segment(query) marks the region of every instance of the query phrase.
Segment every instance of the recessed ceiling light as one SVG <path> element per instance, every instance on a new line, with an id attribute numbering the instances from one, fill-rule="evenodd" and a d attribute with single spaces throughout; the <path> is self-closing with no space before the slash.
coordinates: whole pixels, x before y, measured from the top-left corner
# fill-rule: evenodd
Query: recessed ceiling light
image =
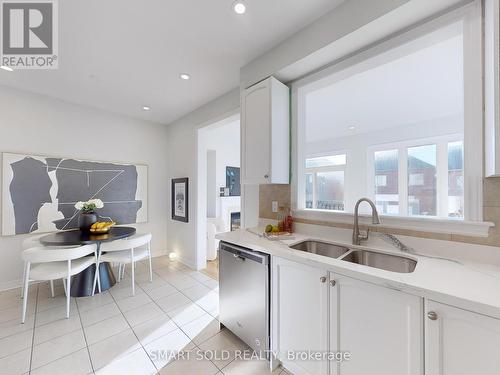
<path id="1" fill-rule="evenodd" d="M 184 80 L 189 80 L 191 78 L 189 74 L 183 73 L 181 75 L 180 73 L 180 78 Z"/>
<path id="2" fill-rule="evenodd" d="M 152 109 L 148 106 L 143 106 L 142 109 L 144 111 L 149 111 Z"/>
<path id="3" fill-rule="evenodd" d="M 13 72 L 13 69 L 7 66 L 2 65 L 1 67 L 0 65 L 0 69 L 2 69 L 6 71 Z"/>
<path id="4" fill-rule="evenodd" d="M 233 8 L 234 12 L 240 15 L 245 13 L 246 11 L 246 6 L 244 2 L 239 0 L 233 3 Z"/>
<path id="5" fill-rule="evenodd" d="M 348 130 L 350 130 L 352 131 L 356 129 L 356 126 L 350 126 L 349 125 Z"/>

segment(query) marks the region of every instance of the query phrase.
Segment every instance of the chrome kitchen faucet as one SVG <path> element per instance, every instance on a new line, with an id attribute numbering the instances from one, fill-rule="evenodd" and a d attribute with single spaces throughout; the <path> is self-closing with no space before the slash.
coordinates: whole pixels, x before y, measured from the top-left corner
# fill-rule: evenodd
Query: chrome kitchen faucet
<path id="1" fill-rule="evenodd" d="M 362 198 L 357 201 L 355 206 L 354 215 L 354 226 L 353 230 L 352 243 L 355 245 L 360 245 L 362 241 L 368 240 L 369 234 L 369 227 L 367 230 L 365 235 L 360 234 L 359 225 L 359 205 L 364 201 L 370 204 L 372 211 L 372 224 L 380 224 L 381 222 L 375 205 L 372 200 L 366 198 Z"/>

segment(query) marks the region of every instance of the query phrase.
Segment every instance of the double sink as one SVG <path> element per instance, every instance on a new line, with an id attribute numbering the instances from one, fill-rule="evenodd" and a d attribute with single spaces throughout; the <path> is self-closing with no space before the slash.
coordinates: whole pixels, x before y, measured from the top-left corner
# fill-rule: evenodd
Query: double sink
<path id="1" fill-rule="evenodd" d="M 289 247 L 297 250 L 342 260 L 348 262 L 376 268 L 388 271 L 402 273 L 410 273 L 414 271 L 417 264 L 416 260 L 401 256 L 366 250 L 351 249 L 346 247 L 320 241 L 310 240 L 305 240 Z"/>

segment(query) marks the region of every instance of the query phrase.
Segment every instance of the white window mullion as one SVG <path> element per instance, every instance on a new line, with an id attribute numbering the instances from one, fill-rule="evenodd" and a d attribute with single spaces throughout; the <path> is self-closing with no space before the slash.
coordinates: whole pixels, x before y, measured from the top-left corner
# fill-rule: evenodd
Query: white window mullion
<path id="1" fill-rule="evenodd" d="M 473 11 L 467 13 L 464 22 L 464 142 L 464 219 L 472 221 L 483 221 L 483 213 L 483 151 L 483 95 L 482 71 L 482 30 L 481 3 L 477 2 L 472 5 Z"/>
<path id="2" fill-rule="evenodd" d="M 448 142 L 439 142 L 436 146 L 437 158 L 436 175 L 437 192 L 436 190 L 437 208 L 437 216 L 444 217 L 448 216 Z"/>
<path id="3" fill-rule="evenodd" d="M 317 174 L 315 171 L 312 175 L 312 197 L 313 201 L 312 206 L 313 209 L 317 209 Z"/>
<path id="4" fill-rule="evenodd" d="M 348 170 L 349 166 L 349 160 L 344 167 L 344 171 L 343 169 L 344 175 L 344 212 L 350 212 L 351 207 L 354 206 L 351 202 L 352 198 L 350 193 L 351 191 L 350 187 L 351 185 L 352 171 L 353 173 L 352 168 Z"/>
<path id="5" fill-rule="evenodd" d="M 406 147 L 399 147 L 398 150 L 398 182 L 399 204 L 399 215 L 404 216 L 408 216 L 408 165 L 408 161 L 407 154 L 408 152 Z"/>
<path id="6" fill-rule="evenodd" d="M 375 202 L 376 198 L 376 188 L 375 165 L 375 152 L 374 150 L 370 150 L 368 151 L 367 160 L 367 196 Z"/>

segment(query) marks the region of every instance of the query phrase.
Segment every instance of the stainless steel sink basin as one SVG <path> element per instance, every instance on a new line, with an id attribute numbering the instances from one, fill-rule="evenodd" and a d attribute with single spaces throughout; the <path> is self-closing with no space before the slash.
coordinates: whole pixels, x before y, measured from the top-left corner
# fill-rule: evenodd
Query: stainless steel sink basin
<path id="1" fill-rule="evenodd" d="M 418 261 L 409 258 L 364 250 L 355 250 L 340 260 L 363 265 L 364 265 L 389 271 L 401 273 L 410 273 L 414 271 Z"/>
<path id="2" fill-rule="evenodd" d="M 341 246 L 324 242 L 311 240 L 307 240 L 298 243 L 294 245 L 290 246 L 290 248 L 311 253 L 329 257 L 333 258 L 337 258 L 348 252 L 349 250 L 348 248 Z"/>

